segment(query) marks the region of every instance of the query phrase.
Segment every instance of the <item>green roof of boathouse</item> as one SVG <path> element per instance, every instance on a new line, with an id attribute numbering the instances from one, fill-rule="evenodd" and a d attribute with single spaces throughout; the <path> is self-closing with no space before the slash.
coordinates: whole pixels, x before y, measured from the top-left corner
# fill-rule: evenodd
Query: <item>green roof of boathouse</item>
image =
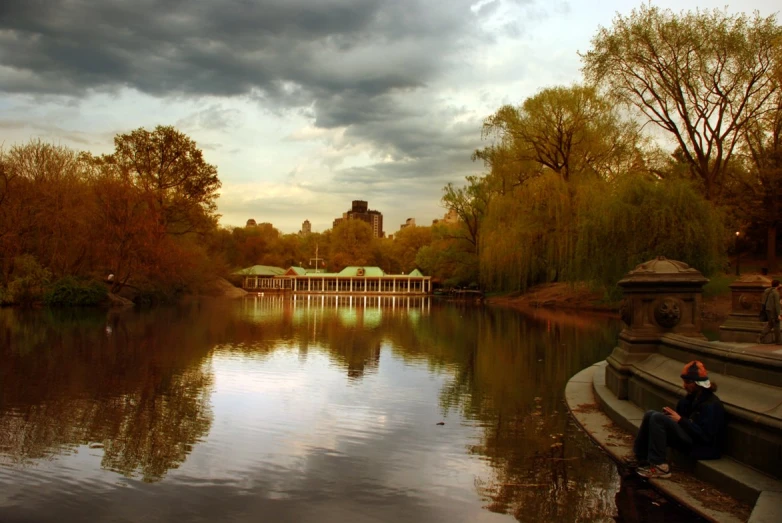
<path id="1" fill-rule="evenodd" d="M 233 274 L 237 275 L 248 276 L 268 276 L 270 277 L 275 276 L 282 275 L 287 271 L 283 269 L 278 267 L 260 265 L 254 265 L 254 266 L 242 269 L 233 273 Z"/>

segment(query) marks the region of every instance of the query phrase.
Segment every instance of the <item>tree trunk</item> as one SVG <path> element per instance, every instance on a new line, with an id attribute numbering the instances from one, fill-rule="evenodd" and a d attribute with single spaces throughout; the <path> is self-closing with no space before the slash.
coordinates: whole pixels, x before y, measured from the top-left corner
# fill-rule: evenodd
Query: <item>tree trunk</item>
<path id="1" fill-rule="evenodd" d="M 775 274 L 777 270 L 776 247 L 777 226 L 776 223 L 771 223 L 768 228 L 767 245 L 767 258 L 768 274 Z"/>

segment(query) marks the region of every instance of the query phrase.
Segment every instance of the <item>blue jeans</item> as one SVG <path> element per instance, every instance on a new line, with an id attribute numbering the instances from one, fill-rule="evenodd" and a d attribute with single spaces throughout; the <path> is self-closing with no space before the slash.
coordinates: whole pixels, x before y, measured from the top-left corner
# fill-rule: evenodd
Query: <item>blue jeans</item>
<path id="1" fill-rule="evenodd" d="M 691 437 L 673 419 L 661 412 L 649 410 L 645 413 L 638 433 L 635 440 L 633 449 L 637 460 L 646 460 L 655 465 L 666 462 L 666 448 L 670 446 L 678 449 L 687 452 L 693 443 Z"/>

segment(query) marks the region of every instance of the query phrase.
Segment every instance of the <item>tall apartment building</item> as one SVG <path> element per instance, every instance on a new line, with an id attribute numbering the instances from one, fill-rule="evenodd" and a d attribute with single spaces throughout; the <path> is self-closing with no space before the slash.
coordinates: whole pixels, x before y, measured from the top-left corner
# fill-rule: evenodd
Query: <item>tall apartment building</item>
<path id="1" fill-rule="evenodd" d="M 374 237 L 379 238 L 384 238 L 383 223 L 383 215 L 378 211 L 368 209 L 368 202 L 360 200 L 353 200 L 351 210 L 343 214 L 342 218 L 336 218 L 333 223 L 334 228 L 343 221 L 349 219 L 359 219 L 364 221 L 372 227 Z"/>
<path id="2" fill-rule="evenodd" d="M 415 227 L 416 225 L 415 218 L 408 218 L 405 223 L 400 225 L 400 230 L 409 227 Z"/>
<path id="3" fill-rule="evenodd" d="M 307 235 L 311 233 L 311 224 L 309 220 L 305 220 L 303 221 L 301 230 L 299 232 L 300 235 Z"/>
<path id="4" fill-rule="evenodd" d="M 445 212 L 444 218 L 440 219 L 434 219 L 432 223 L 435 224 L 439 223 L 443 223 L 454 224 L 459 222 L 459 217 L 456 211 L 450 208 L 446 214 Z"/>

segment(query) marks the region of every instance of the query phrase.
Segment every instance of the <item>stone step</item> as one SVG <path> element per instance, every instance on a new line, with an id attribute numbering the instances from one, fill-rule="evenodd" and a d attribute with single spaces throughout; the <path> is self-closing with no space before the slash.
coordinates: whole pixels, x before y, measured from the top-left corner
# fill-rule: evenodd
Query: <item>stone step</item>
<path id="1" fill-rule="evenodd" d="M 738 499 L 755 505 L 758 516 L 771 514 L 776 515 L 774 521 L 782 521 L 782 504 L 778 503 L 782 490 L 782 481 L 781 481 L 729 457 L 716 460 L 704 460 L 696 462 L 693 472 L 697 478 L 709 482 Z M 605 363 L 594 367 L 592 378 L 596 401 L 612 421 L 633 434 L 638 434 L 644 411 L 629 400 L 619 400 L 605 385 Z M 761 518 L 753 521 L 763 521 Z"/>
<path id="2" fill-rule="evenodd" d="M 570 379 L 565 390 L 566 403 L 577 424 L 615 461 L 621 463 L 632 454 L 632 439 L 624 436 L 616 431 L 616 425 L 603 409 L 599 408 L 593 381 L 593 374 L 600 371 L 601 379 L 595 382 L 601 384 L 605 363 L 591 366 L 583 370 Z M 703 484 L 691 474 L 674 472 L 677 477 L 673 479 L 651 479 L 647 482 L 657 490 L 700 516 L 707 521 L 715 523 L 745 523 L 746 517 L 740 518 L 724 505 L 713 506 L 698 494 Z M 622 410 L 623 406 L 618 406 L 618 410 Z"/>
<path id="3" fill-rule="evenodd" d="M 778 478 L 782 477 L 782 457 L 779 452 L 782 441 L 782 388 L 716 372 L 707 365 L 710 378 L 718 387 L 717 394 L 724 405 L 728 416 L 728 427 L 723 447 L 724 453 L 738 461 Z M 659 411 L 665 406 L 674 406 L 679 399 L 685 395 L 680 376 L 684 363 L 663 353 L 655 353 L 634 364 L 629 390 L 629 400 L 632 404 Z"/>

